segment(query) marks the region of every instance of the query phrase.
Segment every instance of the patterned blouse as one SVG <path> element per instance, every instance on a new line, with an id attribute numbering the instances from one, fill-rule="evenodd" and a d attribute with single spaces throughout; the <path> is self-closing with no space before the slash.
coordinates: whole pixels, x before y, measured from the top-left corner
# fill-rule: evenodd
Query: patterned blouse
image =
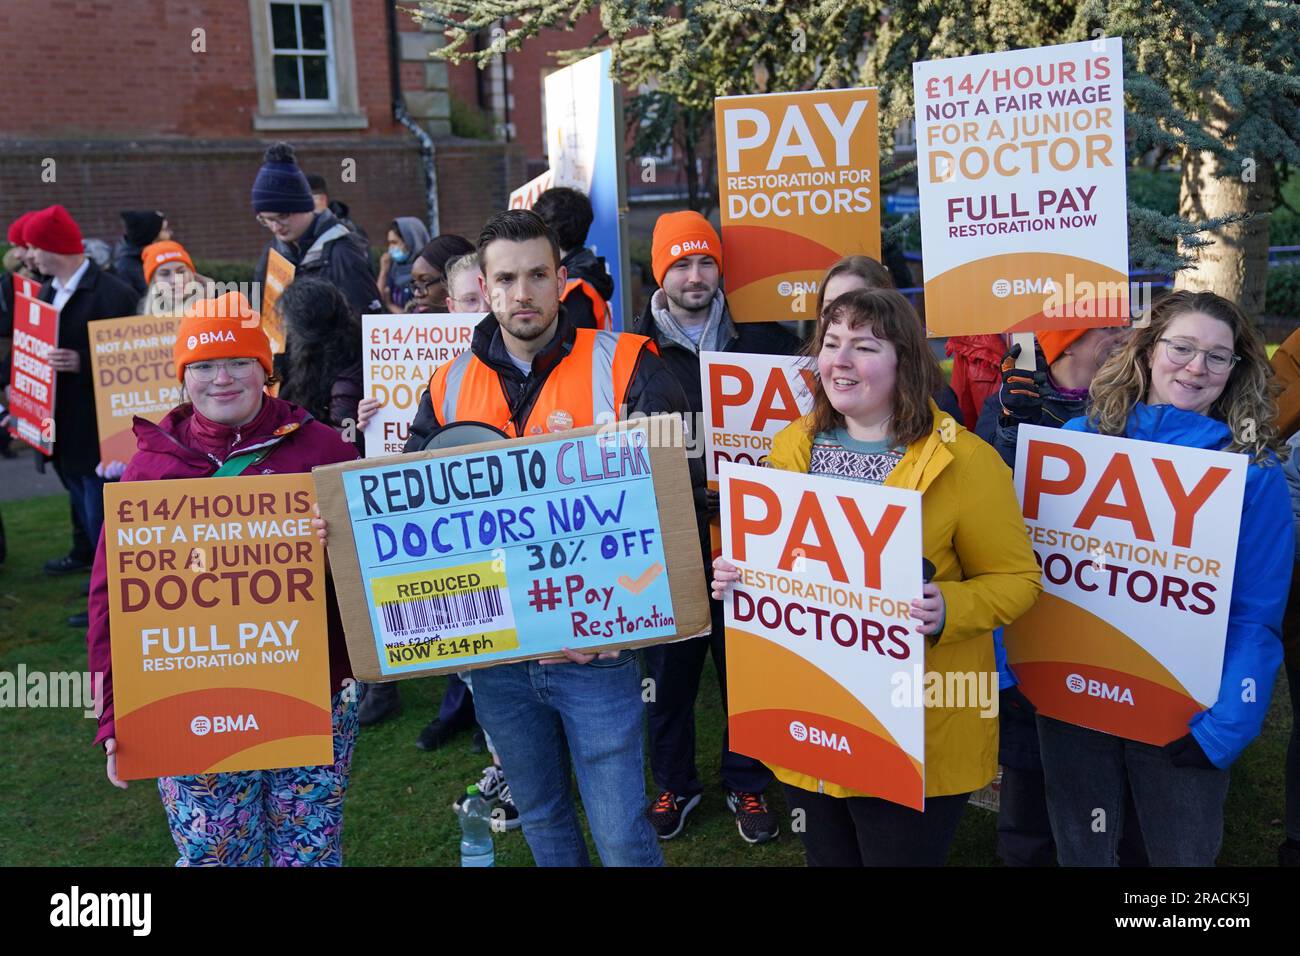
<path id="1" fill-rule="evenodd" d="M 809 470 L 811 475 L 826 475 L 877 484 L 883 483 L 903 456 L 905 449 L 896 446 L 890 441 L 865 442 L 851 438 L 842 426 L 831 431 L 818 433 L 813 440 Z"/>

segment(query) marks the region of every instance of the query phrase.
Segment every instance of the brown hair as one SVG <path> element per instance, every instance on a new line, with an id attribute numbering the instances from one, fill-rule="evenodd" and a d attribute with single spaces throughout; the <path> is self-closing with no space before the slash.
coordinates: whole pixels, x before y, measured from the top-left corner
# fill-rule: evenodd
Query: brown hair
<path id="1" fill-rule="evenodd" d="M 843 258 L 830 267 L 819 286 L 817 302 L 816 316 L 820 317 L 825 306 L 824 297 L 826 287 L 833 278 L 839 275 L 847 274 L 859 277 L 867 283 L 867 287 L 873 289 L 895 289 L 892 278 L 887 269 L 877 260 L 865 255 L 851 255 Z"/>
<path id="2" fill-rule="evenodd" d="M 1257 463 L 1267 462 L 1270 451 L 1284 455 L 1277 431 L 1273 376 L 1263 341 L 1255 327 L 1234 303 L 1212 292 L 1179 290 L 1163 296 L 1152 306 L 1146 322 L 1138 324 L 1128 343 L 1099 370 L 1090 387 L 1090 421 L 1099 433 L 1121 436 L 1125 433 L 1128 417 L 1135 405 L 1147 400 L 1151 383 L 1151 363 L 1155 349 L 1173 320 L 1183 314 L 1201 313 L 1226 323 L 1233 332 L 1234 352 L 1242 358 L 1229 372 L 1223 392 L 1205 414 L 1229 425 L 1233 440 L 1224 450 L 1246 453 Z"/>
<path id="3" fill-rule="evenodd" d="M 819 317 L 815 333 L 807 346 L 807 354 L 815 361 L 822 348 L 829 325 L 838 324 L 850 330 L 867 324 L 875 336 L 892 344 L 898 357 L 893 416 L 889 432 L 893 441 L 906 447 L 928 436 L 935 425 L 930 402 L 942 380 L 939 366 L 925 338 L 921 322 L 906 297 L 890 288 L 858 290 L 844 294 L 832 302 L 824 315 Z M 819 377 L 814 390 L 814 406 L 811 415 L 811 434 L 815 434 L 844 426 L 844 416 L 834 410 Z"/>

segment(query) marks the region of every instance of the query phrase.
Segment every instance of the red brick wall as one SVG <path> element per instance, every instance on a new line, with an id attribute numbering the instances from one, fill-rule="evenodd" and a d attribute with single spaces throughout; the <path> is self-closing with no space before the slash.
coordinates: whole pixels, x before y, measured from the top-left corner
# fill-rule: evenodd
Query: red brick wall
<path id="1" fill-rule="evenodd" d="M 257 102 L 248 0 L 26 0 L 4 4 L 0 51 L 5 76 L 20 78 L 21 95 L 13 99 L 4 122 L 5 136 L 68 138 L 178 136 L 229 138 L 254 136 L 252 124 Z M 391 119 L 388 56 L 387 0 L 352 0 L 353 26 L 351 33 L 357 67 L 359 105 L 371 123 L 362 136 L 391 136 L 401 128 Z M 423 88 L 423 69 L 416 63 L 402 73 L 411 88 Z M 206 32 L 206 53 L 192 53 L 192 30 L 202 27 Z M 298 138 L 335 137 L 334 132 L 296 134 Z M 408 18 L 399 14 L 399 25 L 413 27 Z M 65 40 L 70 45 L 61 53 L 58 46 Z"/>
<path id="2" fill-rule="evenodd" d="M 166 213 L 180 240 L 194 257 L 227 260 L 255 260 L 269 236 L 255 223 L 250 203 L 251 186 L 262 158 L 261 143 L 198 141 L 140 144 L 118 144 L 102 142 L 26 143 L 0 152 L 0 221 L 6 225 L 22 211 L 62 202 L 77 220 L 85 236 L 114 241 L 123 233 L 118 213 L 124 209 L 157 208 Z M 331 196 L 349 204 L 354 219 L 379 243 L 389 220 L 398 215 L 424 216 L 424 191 L 418 148 L 408 134 L 402 138 L 314 142 L 297 150 L 303 168 L 323 174 L 331 184 Z M 356 159 L 356 183 L 339 182 L 340 161 L 347 156 Z M 41 159 L 47 155 L 56 159 L 56 182 L 41 182 Z"/>
<path id="3" fill-rule="evenodd" d="M 482 226 L 489 217 L 507 207 L 509 194 L 519 180 L 523 166 L 522 150 L 518 146 L 468 140 L 440 141 L 437 146 L 437 161 L 441 232 L 459 234 L 474 243 Z"/>
<path id="4" fill-rule="evenodd" d="M 238 261 L 256 259 L 269 235 L 254 222 L 249 196 L 262 157 L 262 144 L 237 141 L 154 142 L 147 144 L 27 142 L 0 152 L 0 227 L 4 227 L 23 211 L 56 203 L 65 204 L 87 236 L 115 242 L 121 235 L 120 210 L 156 208 L 166 212 L 180 242 L 197 258 Z M 421 156 L 413 136 L 303 142 L 297 153 L 303 169 L 326 176 L 332 198 L 348 204 L 352 217 L 379 246 L 389 222 L 402 214 L 425 219 L 426 203 Z M 522 162 L 520 149 L 503 144 L 452 140 L 438 143 L 437 160 L 441 229 L 474 239 L 487 217 L 506 207 L 510 186 Z M 356 182 L 344 183 L 340 178 L 342 159 L 356 159 Z M 41 181 L 42 158 L 55 157 L 55 183 Z"/>

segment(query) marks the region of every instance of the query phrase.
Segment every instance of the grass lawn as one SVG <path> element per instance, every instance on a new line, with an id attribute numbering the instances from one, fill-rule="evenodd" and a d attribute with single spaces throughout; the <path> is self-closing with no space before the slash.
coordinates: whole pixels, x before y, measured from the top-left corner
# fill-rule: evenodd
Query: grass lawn
<path id="1" fill-rule="evenodd" d="M 0 866 L 77 865 L 170 865 L 176 859 L 153 782 L 136 780 L 125 793 L 114 789 L 105 779 L 102 753 L 90 745 L 94 725 L 76 710 L 0 709 Z M 361 733 L 347 803 L 344 858 L 349 865 L 457 865 L 458 827 L 449 806 L 454 797 L 477 778 L 488 758 L 472 753 L 468 734 L 435 754 L 420 752 L 412 745 L 421 727 L 434 716 L 445 680 L 434 678 L 400 682 L 404 709 L 400 717 Z M 81 608 L 85 575 L 54 579 L 41 573 L 42 562 L 63 552 L 69 538 L 67 498 L 57 496 L 4 504 L 10 554 L 0 571 L 0 670 L 14 673 L 21 662 L 31 671 L 79 671 L 85 668 L 84 635 L 66 626 L 66 617 Z M 698 738 L 706 795 L 683 836 L 664 845 L 668 865 L 797 866 L 803 863 L 801 845 L 785 824 L 779 841 L 751 847 L 741 841 L 721 796 L 717 760 L 723 719 L 711 666 L 706 666 L 698 713 Z M 1274 865 L 1282 831 L 1284 755 L 1291 719 L 1284 682 L 1279 684 L 1263 735 L 1235 766 L 1221 863 L 1233 865 Z M 997 865 L 993 814 L 968 806 L 951 858 L 954 865 Z M 531 858 L 520 832 L 497 837 L 497 865 L 531 865 Z M 788 820 L 780 788 L 773 788 L 773 805 Z"/>

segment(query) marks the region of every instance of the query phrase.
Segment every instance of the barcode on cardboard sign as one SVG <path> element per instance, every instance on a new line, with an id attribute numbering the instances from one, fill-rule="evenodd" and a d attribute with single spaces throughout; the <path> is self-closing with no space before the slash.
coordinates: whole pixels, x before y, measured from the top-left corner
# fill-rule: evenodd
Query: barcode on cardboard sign
<path id="1" fill-rule="evenodd" d="M 503 615 L 504 610 L 500 587 L 490 587 L 480 589 L 408 600 L 380 602 L 378 606 L 387 633 L 396 636 L 424 635 L 451 628 L 493 623 Z"/>
<path id="2" fill-rule="evenodd" d="M 374 626 L 381 650 L 406 649 L 463 638 L 493 637 L 493 645 L 517 642 L 511 596 L 503 563 L 483 561 L 453 566 L 409 572 L 371 580 L 371 595 Z M 415 657 L 403 658 L 404 663 L 416 663 Z"/>

